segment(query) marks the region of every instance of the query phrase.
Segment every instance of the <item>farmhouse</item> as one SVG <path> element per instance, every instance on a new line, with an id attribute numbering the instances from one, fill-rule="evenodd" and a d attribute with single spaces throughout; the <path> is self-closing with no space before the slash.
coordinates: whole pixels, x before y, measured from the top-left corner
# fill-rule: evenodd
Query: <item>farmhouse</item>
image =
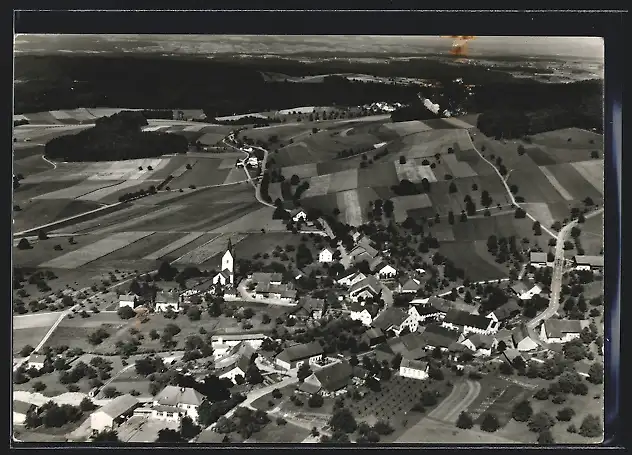
<path id="1" fill-rule="evenodd" d="M 180 311 L 180 298 L 177 292 L 158 292 L 155 299 L 155 312 L 165 312 L 170 309 L 176 312 Z"/>
<path id="2" fill-rule="evenodd" d="M 399 292 L 402 293 L 413 294 L 417 292 L 417 291 L 421 289 L 422 285 L 421 281 L 415 278 L 404 277 L 400 280 L 399 287 Z"/>
<path id="3" fill-rule="evenodd" d="M 313 364 L 322 358 L 324 351 L 320 343 L 315 341 L 307 344 L 300 344 L 288 347 L 276 356 L 275 360 L 275 364 L 286 370 L 291 370 L 299 367 L 306 362 Z"/>
<path id="4" fill-rule="evenodd" d="M 404 358 L 400 365 L 400 376 L 410 378 L 424 380 L 428 378 L 428 372 L 429 366 L 428 362 L 424 361 L 416 360 L 411 360 Z"/>
<path id="5" fill-rule="evenodd" d="M 492 347 L 494 340 L 492 336 L 475 333 L 467 338 L 461 343 L 474 352 L 478 356 L 490 356 Z"/>
<path id="6" fill-rule="evenodd" d="M 297 222 L 299 221 L 303 221 L 303 222 L 307 221 L 307 213 L 302 209 L 295 209 L 290 212 L 293 221 Z"/>
<path id="7" fill-rule="evenodd" d="M 516 361 L 520 357 L 525 364 L 526 364 L 527 360 L 527 358 L 516 349 L 512 349 L 510 348 L 511 349 L 506 349 L 502 354 L 502 358 L 509 362 L 509 363 L 513 365 L 515 360 Z"/>
<path id="8" fill-rule="evenodd" d="M 318 393 L 329 396 L 334 396 L 344 392 L 346 387 L 351 382 L 353 375 L 353 369 L 347 360 L 334 363 L 317 370 L 304 380 L 303 384 L 300 385 L 298 390 L 309 394 Z"/>
<path id="9" fill-rule="evenodd" d="M 367 278 L 367 276 L 360 272 L 351 270 L 347 272 L 337 280 L 337 283 L 346 286 L 352 286 L 357 283 Z"/>
<path id="10" fill-rule="evenodd" d="M 325 307 L 325 302 L 323 299 L 319 299 L 308 297 L 302 297 L 299 301 L 297 305 L 290 314 L 294 317 L 300 320 L 319 319 L 323 316 L 323 312 Z"/>
<path id="11" fill-rule="evenodd" d="M 538 345 L 537 341 L 533 339 L 528 330 L 527 326 L 523 323 L 512 330 L 512 337 L 513 347 L 521 352 L 530 351 L 536 349 Z"/>
<path id="12" fill-rule="evenodd" d="M 273 285 L 281 285 L 282 283 L 283 277 L 281 273 L 256 272 L 255 271 L 250 278 L 253 283 L 267 283 Z"/>
<path id="13" fill-rule="evenodd" d="M 178 422 L 186 415 L 190 417 L 195 422 L 197 422 L 198 414 L 198 409 L 204 400 L 204 396 L 192 388 L 180 387 L 168 385 L 154 398 L 152 410 L 152 417 L 161 420 L 168 420 Z"/>
<path id="14" fill-rule="evenodd" d="M 371 328 L 364 332 L 360 340 L 360 343 L 366 343 L 370 347 L 372 347 L 387 340 L 383 331 L 378 328 Z"/>
<path id="15" fill-rule="evenodd" d="M 349 256 L 352 262 L 357 263 L 365 260 L 370 263 L 379 253 L 370 243 L 369 239 L 362 237 L 358 242 L 358 244 L 349 252 Z"/>
<path id="16" fill-rule="evenodd" d="M 237 356 L 234 363 L 225 366 L 220 370 L 216 374 L 220 379 L 227 378 L 236 383 L 236 377 L 241 376 L 245 378 L 248 370 L 252 362 L 253 354 L 255 353 L 254 349 L 250 348 L 250 351 Z"/>
<path id="17" fill-rule="evenodd" d="M 421 332 L 422 338 L 426 344 L 426 349 L 431 350 L 437 348 L 441 349 L 443 351 L 447 351 L 452 343 L 458 341 L 462 334 L 457 331 L 449 329 L 437 324 L 430 324 L 425 326 L 423 332 Z"/>
<path id="18" fill-rule="evenodd" d="M 552 266 L 552 263 L 547 260 L 547 252 L 530 252 L 530 265 L 534 266 L 535 268 L 548 267 Z"/>
<path id="19" fill-rule="evenodd" d="M 374 276 L 370 275 L 362 280 L 352 285 L 349 290 L 349 298 L 353 301 L 357 301 L 361 298 L 365 299 L 370 298 L 376 298 L 381 295 L 382 289 L 382 285 Z"/>
<path id="20" fill-rule="evenodd" d="M 119 308 L 125 307 L 129 307 L 133 309 L 136 305 L 137 301 L 137 297 L 135 294 L 131 293 L 127 293 L 120 296 L 119 297 Z"/>
<path id="21" fill-rule="evenodd" d="M 471 332 L 483 334 L 490 334 L 496 332 L 498 329 L 499 323 L 494 321 L 492 318 L 480 315 L 468 314 L 470 313 L 455 309 L 448 311 L 442 322 L 442 326 L 454 330 L 459 330 L 466 334 Z"/>
<path id="22" fill-rule="evenodd" d="M 451 343 L 448 347 L 449 357 L 452 361 L 462 361 L 463 355 L 468 354 L 473 357 L 477 353 L 465 345 L 456 341 Z M 463 365 L 457 365 L 457 367 L 462 366 Z"/>
<path id="23" fill-rule="evenodd" d="M 115 398 L 107 404 L 95 411 L 90 417 L 91 429 L 94 433 L 112 429 L 126 418 L 132 415 L 135 408 L 139 406 L 139 401 L 131 395 L 126 394 Z"/>
<path id="24" fill-rule="evenodd" d="M 17 400 L 13 400 L 13 425 L 21 425 L 25 422 L 27 414 L 32 408 L 34 410 L 38 408 L 34 404 L 21 401 Z"/>
<path id="25" fill-rule="evenodd" d="M 427 345 L 425 339 L 418 333 L 408 333 L 398 337 L 392 338 L 380 344 L 375 348 L 374 352 L 378 361 L 386 360 L 390 362 L 398 353 L 403 358 L 411 360 L 418 360 L 427 357 L 426 349 Z"/>
<path id="26" fill-rule="evenodd" d="M 371 268 L 373 272 L 378 278 L 383 279 L 394 278 L 397 274 L 397 270 L 389 264 L 380 258 L 375 258 L 378 259 L 371 264 Z"/>
<path id="27" fill-rule="evenodd" d="M 329 248 L 325 248 L 319 252 L 319 262 L 322 263 L 331 263 L 333 260 L 333 251 Z"/>
<path id="28" fill-rule="evenodd" d="M 43 368 L 46 360 L 46 356 L 38 354 L 36 354 L 29 357 L 26 363 L 26 366 L 28 369 L 33 368 L 38 369 L 38 370 Z"/>
<path id="29" fill-rule="evenodd" d="M 408 314 L 403 309 L 395 307 L 388 307 L 371 323 L 372 327 L 382 330 L 384 333 L 392 331 L 397 335 L 403 330 L 406 325 L 404 324 L 408 318 Z"/>
<path id="30" fill-rule="evenodd" d="M 430 319 L 440 320 L 447 314 L 428 303 L 424 304 L 411 305 L 408 311 L 408 317 L 406 321 L 406 324 L 411 332 L 416 332 L 419 328 L 419 324 Z"/>
<path id="31" fill-rule="evenodd" d="M 540 330 L 540 336 L 542 340 L 548 343 L 565 343 L 579 337 L 583 328 L 589 326 L 589 321 L 555 319 L 549 319 L 544 321 Z"/>
<path id="32" fill-rule="evenodd" d="M 496 321 L 502 322 L 513 317 L 521 312 L 521 308 L 518 304 L 516 300 L 510 299 L 509 301 L 499 307 L 489 315 Z"/>
<path id="33" fill-rule="evenodd" d="M 604 256 L 575 255 L 573 259 L 575 270 L 584 270 L 588 271 L 593 270 L 602 270 L 604 266 Z"/>
<path id="34" fill-rule="evenodd" d="M 350 318 L 353 320 L 357 320 L 361 321 L 363 325 L 370 326 L 373 320 L 379 312 L 379 307 L 375 304 L 368 304 L 363 301 L 356 301 L 354 302 L 350 302 L 347 306 L 347 308 L 350 312 Z"/>
<path id="35" fill-rule="evenodd" d="M 542 292 L 542 289 L 537 285 L 532 286 L 534 287 L 529 288 L 524 282 L 520 281 L 519 282 L 512 284 L 509 289 L 520 299 L 523 300 L 530 300 L 533 296 L 538 295 Z"/>

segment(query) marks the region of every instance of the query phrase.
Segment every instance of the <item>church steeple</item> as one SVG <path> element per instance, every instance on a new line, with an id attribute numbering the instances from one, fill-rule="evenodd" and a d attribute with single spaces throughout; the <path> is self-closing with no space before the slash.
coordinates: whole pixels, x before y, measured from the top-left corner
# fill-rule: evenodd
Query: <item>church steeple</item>
<path id="1" fill-rule="evenodd" d="M 233 251 L 232 243 L 230 238 L 230 236 L 228 240 L 227 251 L 230 252 L 231 256 L 234 256 Z"/>

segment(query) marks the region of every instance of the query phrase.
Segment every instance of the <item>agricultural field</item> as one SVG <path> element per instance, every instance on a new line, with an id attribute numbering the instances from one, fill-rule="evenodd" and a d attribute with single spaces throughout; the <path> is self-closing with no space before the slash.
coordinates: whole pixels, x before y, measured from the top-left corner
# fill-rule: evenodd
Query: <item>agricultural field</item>
<path id="1" fill-rule="evenodd" d="M 223 234 L 217 234 L 212 239 L 200 246 L 190 251 L 186 254 L 176 260 L 176 264 L 189 264 L 200 265 L 208 262 L 225 251 L 229 240 L 235 245 L 237 244 L 246 237 L 246 235 L 240 234 L 227 235 Z"/>
<path id="2" fill-rule="evenodd" d="M 598 255 L 603 251 L 604 245 L 604 222 L 603 211 L 601 214 L 588 219 L 582 224 L 578 226 L 581 230 L 580 240 L 582 247 L 587 255 Z"/>
<path id="3" fill-rule="evenodd" d="M 454 424 L 436 420 L 429 417 L 425 417 L 401 436 L 395 443 L 419 443 L 419 441 L 431 444 L 481 444 L 485 445 L 490 444 L 515 444 L 519 442 L 499 436 L 498 432 L 494 433 L 490 433 L 479 430 L 476 426 L 468 430 L 460 429 Z"/>
<path id="4" fill-rule="evenodd" d="M 33 200 L 32 202 L 24 201 L 15 201 L 20 207 L 21 210 L 13 213 L 13 228 L 14 232 L 20 232 L 53 222 L 54 221 L 60 220 L 92 210 L 99 208 L 101 205 L 95 202 L 64 199 L 55 199 L 53 200 Z"/>
<path id="5" fill-rule="evenodd" d="M 508 269 L 505 265 L 496 263 L 494 258 L 487 250 L 486 241 L 463 242 L 447 241 L 441 242 L 439 252 L 452 260 L 458 267 L 463 269 L 466 277 L 473 281 L 483 281 L 504 278 L 508 277 Z"/>

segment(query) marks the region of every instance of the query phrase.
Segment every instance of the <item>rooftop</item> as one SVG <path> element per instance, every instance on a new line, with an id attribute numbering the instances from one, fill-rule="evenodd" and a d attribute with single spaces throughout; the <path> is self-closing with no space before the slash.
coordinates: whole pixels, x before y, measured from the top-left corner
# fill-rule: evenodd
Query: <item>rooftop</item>
<path id="1" fill-rule="evenodd" d="M 543 252 L 531 252 L 530 255 L 530 262 L 535 263 L 547 263 L 547 253 Z"/>
<path id="2" fill-rule="evenodd" d="M 360 291 L 368 287 L 374 294 L 378 294 L 382 290 L 382 286 L 375 276 L 370 275 L 365 278 L 352 285 L 349 290 L 349 295 Z"/>
<path id="3" fill-rule="evenodd" d="M 389 307 L 381 313 L 372 323 L 373 328 L 378 328 L 384 331 L 388 330 L 392 327 L 398 327 L 408 318 L 408 314 L 403 309 L 395 307 Z"/>
<path id="4" fill-rule="evenodd" d="M 265 283 L 269 284 L 271 282 L 282 282 L 283 277 L 281 273 L 273 272 L 275 273 L 263 272 L 256 272 L 252 274 L 252 281 L 260 284 Z"/>
<path id="5" fill-rule="evenodd" d="M 490 323 L 490 319 L 484 316 L 471 314 L 460 310 L 451 310 L 447 312 L 443 322 L 451 323 L 455 325 L 472 327 L 482 329 L 487 329 Z"/>
<path id="6" fill-rule="evenodd" d="M 100 408 L 97 412 L 102 412 L 106 414 L 112 418 L 116 418 L 130 411 L 135 407 L 139 405 L 139 402 L 134 396 L 127 394 L 116 397 L 107 404 Z"/>
<path id="7" fill-rule="evenodd" d="M 499 307 L 493 312 L 496 317 L 499 321 L 502 321 L 521 311 L 521 308 L 516 300 L 510 299 L 509 301 Z"/>
<path id="8" fill-rule="evenodd" d="M 301 360 L 320 355 L 324 353 L 323 347 L 317 342 L 315 341 L 310 343 L 304 344 L 300 344 L 285 348 L 282 352 L 277 355 L 277 359 L 288 362 L 292 362 L 294 361 Z"/>
<path id="9" fill-rule="evenodd" d="M 604 256 L 579 255 L 575 255 L 574 259 L 577 265 L 588 265 L 594 267 L 604 267 Z"/>
<path id="10" fill-rule="evenodd" d="M 412 360 L 404 358 L 400 364 L 400 368 L 409 368 L 414 369 L 420 371 L 425 371 L 428 367 L 428 362 L 419 360 Z"/>
<path id="11" fill-rule="evenodd" d="M 588 324 L 578 320 L 552 319 L 548 319 L 544 321 L 544 326 L 546 331 L 547 337 L 552 338 L 559 338 L 563 337 L 567 333 L 580 333 L 585 325 L 586 326 Z"/>
<path id="12" fill-rule="evenodd" d="M 324 367 L 315 371 L 313 374 L 318 380 L 324 389 L 330 392 L 336 391 L 346 386 L 352 377 L 353 370 L 350 364 L 345 360 Z"/>
<path id="13" fill-rule="evenodd" d="M 459 338 L 460 332 L 454 330 L 450 330 L 437 324 L 428 324 L 425 328 L 421 335 L 428 346 L 447 348 L 455 341 Z"/>
<path id="14" fill-rule="evenodd" d="M 179 387 L 171 385 L 167 385 L 154 400 L 163 405 L 176 406 L 179 404 L 185 404 L 199 406 L 204 400 L 204 396 L 194 389 L 192 388 Z"/>
<path id="15" fill-rule="evenodd" d="M 178 303 L 179 301 L 179 295 L 177 292 L 161 291 L 157 293 L 155 300 L 156 303 Z"/>

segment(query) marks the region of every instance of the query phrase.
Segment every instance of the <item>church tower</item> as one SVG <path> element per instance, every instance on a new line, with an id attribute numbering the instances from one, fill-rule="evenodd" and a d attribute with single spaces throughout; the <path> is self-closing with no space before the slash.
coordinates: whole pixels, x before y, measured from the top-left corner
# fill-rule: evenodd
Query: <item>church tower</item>
<path id="1" fill-rule="evenodd" d="M 227 271 L 230 277 L 229 280 L 230 284 L 234 284 L 234 259 L 232 243 L 229 237 L 228 243 L 227 250 L 222 258 L 222 271 Z"/>

